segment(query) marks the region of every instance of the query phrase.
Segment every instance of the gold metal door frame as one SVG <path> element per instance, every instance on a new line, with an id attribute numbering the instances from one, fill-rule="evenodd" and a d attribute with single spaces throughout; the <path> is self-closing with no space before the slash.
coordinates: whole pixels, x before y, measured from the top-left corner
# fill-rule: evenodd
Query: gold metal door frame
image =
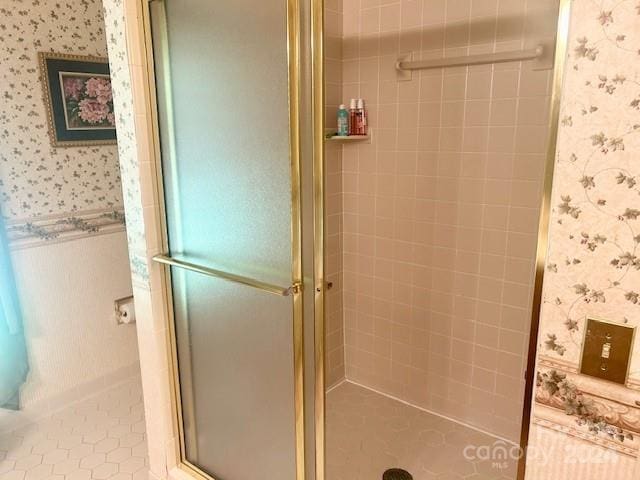
<path id="1" fill-rule="evenodd" d="M 314 397 L 315 439 L 315 480 L 325 480 L 325 284 L 324 279 L 325 263 L 325 213 L 324 204 L 325 200 L 324 171 L 324 117 L 325 113 L 324 82 L 324 0 L 311 0 L 311 28 L 312 80 L 313 151 L 314 245 L 314 273 L 315 291 L 314 314 L 315 326 L 314 330 L 315 338 L 315 393 Z"/>
<path id="2" fill-rule="evenodd" d="M 549 245 L 549 228 L 551 200 L 559 125 L 562 89 L 567 58 L 571 5 L 571 0 L 559 0 L 552 92 L 549 117 L 549 137 L 544 171 L 543 194 L 540 205 L 537 245 L 536 250 L 534 287 L 526 371 L 525 379 L 524 403 L 520 439 L 521 456 L 518 463 L 517 480 L 524 480 L 525 476 L 531 417 L 533 407 L 538 338 L 546 259 Z"/>
<path id="3" fill-rule="evenodd" d="M 301 196 L 300 133 L 299 125 L 301 68 L 300 51 L 300 0 L 287 0 L 287 27 L 289 114 L 289 145 L 291 168 L 291 233 L 292 255 L 292 285 L 298 287 L 291 289 L 293 304 L 292 340 L 293 346 L 295 448 L 296 480 L 305 480 L 304 383 L 303 304 Z M 157 99 L 150 5 L 156 3 L 163 5 L 166 0 L 138 0 L 141 13 L 144 42 L 144 54 L 147 68 L 145 82 L 148 89 L 147 110 L 151 114 L 150 135 L 153 143 L 152 164 L 155 175 L 154 182 L 155 189 L 154 194 L 159 206 L 157 214 L 162 237 L 161 250 L 168 251 L 168 235 L 162 171 Z M 162 293 L 167 316 L 169 375 L 173 431 L 178 439 L 175 452 L 178 468 L 201 480 L 215 480 L 212 476 L 186 459 L 182 402 L 179 376 L 170 265 L 166 262 L 162 271 Z M 162 16 L 166 15 L 162 7 Z M 166 43 L 166 34 L 162 40 Z M 250 282 L 245 285 L 253 286 Z"/>

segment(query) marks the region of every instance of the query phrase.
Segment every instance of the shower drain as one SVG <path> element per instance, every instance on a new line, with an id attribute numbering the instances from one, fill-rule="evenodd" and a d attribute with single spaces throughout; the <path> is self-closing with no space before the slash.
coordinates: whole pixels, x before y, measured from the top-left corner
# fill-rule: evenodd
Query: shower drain
<path id="1" fill-rule="evenodd" d="M 383 480 L 414 480 L 411 474 L 405 470 L 397 468 L 393 468 L 385 471 L 383 475 Z"/>

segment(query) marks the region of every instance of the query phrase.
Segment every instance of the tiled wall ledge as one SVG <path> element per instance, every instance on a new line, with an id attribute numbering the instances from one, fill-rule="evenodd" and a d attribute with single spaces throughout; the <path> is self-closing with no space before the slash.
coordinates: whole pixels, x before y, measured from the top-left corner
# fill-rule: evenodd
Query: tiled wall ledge
<path id="1" fill-rule="evenodd" d="M 114 209 L 105 209 L 65 213 L 56 215 L 8 221 L 6 227 L 11 250 L 36 247 L 45 244 L 74 240 L 85 237 L 122 231 L 125 229 L 125 216 L 122 206 Z"/>
<path id="2" fill-rule="evenodd" d="M 579 374 L 576 367 L 570 364 L 564 365 L 556 360 L 549 360 L 542 357 L 538 363 L 539 367 L 535 397 L 537 405 L 535 410 L 534 423 L 634 457 L 640 456 L 640 394 L 634 389 Z"/>

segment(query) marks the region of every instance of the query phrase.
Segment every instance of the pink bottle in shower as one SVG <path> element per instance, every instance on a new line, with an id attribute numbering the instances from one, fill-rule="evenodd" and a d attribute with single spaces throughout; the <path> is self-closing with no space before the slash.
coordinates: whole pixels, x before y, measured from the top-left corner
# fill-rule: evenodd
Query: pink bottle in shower
<path id="1" fill-rule="evenodd" d="M 348 114 L 349 114 L 348 121 L 348 135 L 357 135 L 357 104 L 356 99 L 351 98 L 350 102 Z"/>
<path id="2" fill-rule="evenodd" d="M 368 123 L 367 112 L 365 107 L 365 103 L 363 99 L 358 99 L 356 105 L 356 135 L 367 135 L 368 129 Z"/>

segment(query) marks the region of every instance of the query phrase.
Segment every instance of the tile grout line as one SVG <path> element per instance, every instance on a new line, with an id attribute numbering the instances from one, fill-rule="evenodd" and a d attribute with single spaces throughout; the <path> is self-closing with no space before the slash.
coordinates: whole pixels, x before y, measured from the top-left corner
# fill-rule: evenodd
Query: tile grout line
<path id="1" fill-rule="evenodd" d="M 444 419 L 486 435 L 513 446 L 519 447 L 519 444 L 493 433 L 488 432 L 482 429 L 447 416 L 423 407 L 418 406 L 414 404 L 378 390 L 349 379 L 345 377 L 345 379 L 339 384 L 342 385 L 347 383 L 355 385 L 393 400 L 397 401 L 403 404 L 417 409 L 424 412 Z M 332 390 L 338 387 L 340 385 L 333 386 Z"/>

